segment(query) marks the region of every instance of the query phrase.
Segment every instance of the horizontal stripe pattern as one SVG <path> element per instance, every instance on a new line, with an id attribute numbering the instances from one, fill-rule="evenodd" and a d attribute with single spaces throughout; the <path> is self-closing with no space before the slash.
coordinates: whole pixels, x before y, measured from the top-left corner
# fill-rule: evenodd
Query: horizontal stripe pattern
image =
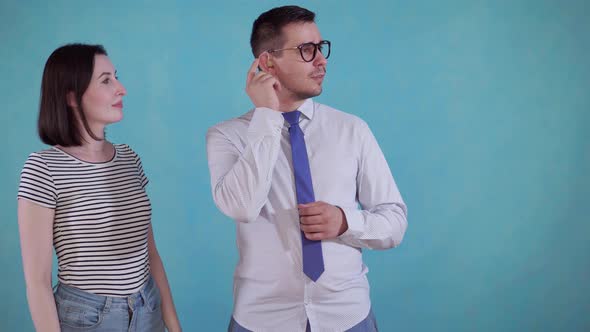
<path id="1" fill-rule="evenodd" d="M 151 205 L 145 190 L 148 180 L 144 173 L 139 156 L 128 145 L 118 144 L 115 148 L 115 155 L 112 160 L 102 163 L 91 163 L 82 161 L 55 147 L 31 154 L 25 163 L 21 175 L 18 197 L 55 210 L 53 229 L 53 242 L 58 261 L 58 279 L 64 283 L 95 294 L 110 296 L 126 296 L 139 290 L 149 275 L 149 262 L 147 244 L 147 238 L 151 217 Z"/>

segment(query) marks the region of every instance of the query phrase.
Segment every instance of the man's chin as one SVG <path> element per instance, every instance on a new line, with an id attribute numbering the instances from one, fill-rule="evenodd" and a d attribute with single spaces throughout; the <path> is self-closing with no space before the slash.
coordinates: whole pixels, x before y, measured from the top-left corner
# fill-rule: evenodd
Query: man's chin
<path id="1" fill-rule="evenodd" d="M 320 85 L 318 88 L 313 91 L 309 91 L 303 92 L 298 94 L 298 98 L 301 99 L 305 99 L 312 98 L 318 96 L 322 93 L 322 88 Z"/>

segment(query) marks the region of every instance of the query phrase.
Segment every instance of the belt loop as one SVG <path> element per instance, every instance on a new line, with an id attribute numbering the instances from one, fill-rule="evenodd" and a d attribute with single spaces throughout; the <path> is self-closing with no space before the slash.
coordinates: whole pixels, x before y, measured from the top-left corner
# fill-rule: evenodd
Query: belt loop
<path id="1" fill-rule="evenodd" d="M 152 279 L 152 276 L 150 275 L 145 283 L 141 288 L 139 292 L 143 300 L 144 304 L 148 305 L 148 298 L 151 292 L 152 292 L 152 288 L 154 287 L 154 283 Z"/>
<path id="2" fill-rule="evenodd" d="M 148 305 L 148 296 L 147 298 L 146 293 L 144 287 L 142 287 L 139 292 L 139 294 L 143 302 L 143 305 Z"/>
<path id="3" fill-rule="evenodd" d="M 103 309 L 103 313 L 108 313 L 112 304 L 112 297 L 108 296 L 106 298 L 105 305 Z"/>

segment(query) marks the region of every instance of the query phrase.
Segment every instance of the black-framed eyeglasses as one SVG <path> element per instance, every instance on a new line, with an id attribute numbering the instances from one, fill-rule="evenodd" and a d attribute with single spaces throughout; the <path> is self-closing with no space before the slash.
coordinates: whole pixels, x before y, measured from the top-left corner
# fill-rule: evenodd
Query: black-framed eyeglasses
<path id="1" fill-rule="evenodd" d="M 317 54 L 318 49 L 326 60 L 330 55 L 331 49 L 331 41 L 323 40 L 317 43 L 310 42 L 301 44 L 301 45 L 294 47 L 278 49 L 270 50 L 266 52 L 271 53 L 286 50 L 294 49 L 298 49 L 302 58 L 305 62 L 310 62 L 314 60 Z"/>

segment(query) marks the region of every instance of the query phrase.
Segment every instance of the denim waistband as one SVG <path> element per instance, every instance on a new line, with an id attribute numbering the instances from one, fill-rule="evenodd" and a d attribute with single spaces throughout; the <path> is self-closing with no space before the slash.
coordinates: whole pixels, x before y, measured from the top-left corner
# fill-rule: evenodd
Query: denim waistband
<path id="1" fill-rule="evenodd" d="M 150 301 L 154 297 L 152 293 L 154 291 L 155 285 L 151 274 L 140 290 L 125 297 L 109 296 L 94 294 L 59 282 L 56 287 L 55 295 L 64 300 L 72 300 L 78 302 L 83 302 L 94 307 L 99 307 L 103 306 L 121 308 L 135 308 L 137 304 L 141 305 Z"/>

